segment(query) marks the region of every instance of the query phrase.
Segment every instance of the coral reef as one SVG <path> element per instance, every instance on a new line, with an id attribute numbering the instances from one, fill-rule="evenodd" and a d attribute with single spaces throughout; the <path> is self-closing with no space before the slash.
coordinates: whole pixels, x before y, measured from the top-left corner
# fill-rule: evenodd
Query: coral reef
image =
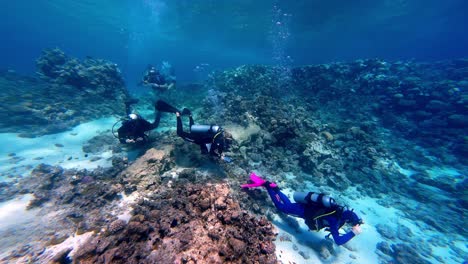
<path id="1" fill-rule="evenodd" d="M 75 58 L 68 58 L 64 52 L 57 48 L 53 49 L 47 49 L 43 51 L 41 56 L 36 60 L 37 72 L 41 78 L 61 84 L 70 85 L 78 88 L 89 89 L 93 89 L 96 94 L 103 93 L 110 95 L 114 94 L 114 88 L 124 87 L 124 82 L 121 73 L 116 64 L 100 59 L 96 59 L 88 57 L 81 61 Z"/>
<path id="2" fill-rule="evenodd" d="M 228 185 L 219 179 L 206 184 L 207 177 L 195 170 L 176 170 L 173 149 L 168 145 L 162 149 L 148 149 L 145 154 L 131 164 L 122 159 L 114 159 L 112 168 L 91 171 L 83 170 L 66 170 L 59 167 L 42 164 L 34 169 L 31 177 L 24 178 L 10 194 L 33 193 L 34 197 L 28 208 L 41 212 L 54 212 L 49 221 L 54 224 L 54 228 L 46 226 L 35 233 L 29 234 L 30 239 L 21 252 L 15 251 L 2 260 L 25 262 L 46 262 L 52 260 L 66 260 L 70 258 L 79 263 L 99 263 L 103 262 L 122 263 L 172 263 L 177 261 L 188 263 L 210 262 L 217 263 L 276 263 L 275 247 L 273 241 L 276 235 L 270 222 L 263 218 L 259 218 L 242 209 Z M 70 238 L 74 233 L 80 235 L 91 231 L 95 233 L 86 242 L 70 245 Z M 126 194 L 138 197 L 134 203 L 125 203 L 121 197 Z M 50 234 L 48 230 L 54 230 L 54 235 Z"/>
<path id="3" fill-rule="evenodd" d="M 173 188 L 161 190 L 140 203 L 134 210 L 134 215 L 123 230 L 119 224 L 120 232 L 113 229 L 110 236 L 97 236 L 84 247 L 79 250 L 75 257 L 75 261 L 82 263 L 229 263 L 276 263 L 273 241 L 274 235 L 271 224 L 264 219 L 258 219 L 241 210 L 239 206 L 229 195 L 229 189 L 227 185 L 199 185 L 187 184 L 182 186 L 178 185 Z"/>
<path id="4" fill-rule="evenodd" d="M 287 182 L 289 188 L 302 189 L 305 181 L 310 181 L 319 186 L 327 186 L 337 190 L 345 190 L 351 186 L 357 186 L 360 193 L 379 199 L 391 194 L 393 199 L 401 201 L 392 206 L 406 212 L 412 212 L 412 218 L 420 219 L 428 229 L 449 234 L 463 231 L 464 222 L 453 219 L 467 199 L 461 199 L 466 183 L 463 176 L 456 180 L 450 177 L 433 178 L 408 162 L 419 158 L 421 163 L 439 166 L 448 163 L 459 167 L 462 172 L 466 163 L 466 125 L 467 93 L 468 83 L 465 60 L 446 61 L 432 64 L 412 62 L 389 62 L 374 59 L 343 63 L 335 63 L 292 68 L 291 84 L 279 85 L 278 68 L 263 66 L 245 66 L 211 75 L 206 85 L 208 90 L 216 87 L 217 94 L 212 91 L 206 98 L 201 115 L 212 123 L 242 125 L 246 130 L 254 125 L 260 127 L 260 132 L 248 138 L 239 140 L 239 146 L 233 150 L 233 156 L 239 166 L 245 171 L 260 169 L 270 179 L 280 183 Z M 401 262 L 424 261 L 423 257 L 408 253 L 409 246 L 417 242 L 413 238 L 392 244 L 391 258 Z M 410 178 L 402 174 L 398 167 L 392 165 L 392 160 L 408 166 L 419 173 Z M 222 111 L 214 111 L 213 102 L 226 108 Z M 442 215 L 434 216 L 431 212 L 436 209 L 444 211 Z M 293 178 L 283 179 L 286 173 L 294 174 Z M 434 195 L 435 188 L 446 195 Z M 447 224 L 443 228 L 439 225 L 440 220 Z M 236 168 L 228 168 L 233 176 Z M 427 152 L 421 156 L 421 146 Z M 406 203 L 405 199 L 411 199 L 415 203 Z"/>
<path id="5" fill-rule="evenodd" d="M 65 170 L 57 166 L 39 165 L 32 173 L 33 177 L 3 185 L 0 199 L 20 193 L 34 193 L 30 208 L 44 210 L 57 209 L 60 220 L 55 235 L 42 241 L 58 245 L 72 232 L 95 232 L 88 242 L 70 251 L 62 251 L 51 257 L 62 260 L 68 256 L 82 263 L 106 262 L 127 263 L 202 263 L 272 263 L 276 262 L 272 241 L 275 235 L 268 221 L 276 211 L 266 193 L 259 190 L 242 191 L 237 188 L 251 170 L 257 170 L 280 186 L 302 191 L 312 183 L 320 189 L 343 191 L 356 188 L 357 193 L 375 198 L 379 205 L 397 209 L 408 214 L 404 216 L 426 231 L 441 234 L 467 236 L 464 219 L 458 216 L 466 213 L 466 175 L 432 175 L 415 163 L 431 166 L 450 164 L 465 171 L 468 142 L 466 137 L 468 85 L 466 60 L 455 60 L 429 64 L 413 62 L 389 62 L 374 59 L 299 67 L 291 70 L 290 82 L 282 82 L 280 68 L 254 65 L 211 74 L 206 84 L 186 87 L 192 91 L 164 95 L 177 106 L 191 108 L 197 123 L 216 123 L 230 129 L 237 141 L 228 154 L 235 162 L 219 164 L 200 154 L 197 146 L 183 141 L 172 131 L 156 132 L 142 157 L 130 164 L 127 160 L 114 157 L 114 168 L 91 171 Z M 22 79 L 7 73 L 0 79 L 1 83 L 31 83 L 54 96 L 64 91 L 67 98 L 55 97 L 57 105 L 48 107 L 49 98 L 27 103 L 27 98 L 42 98 L 45 92 L 31 92 L 25 97 L 6 96 L 16 104 L 1 107 L 17 113 L 5 118 L 10 124 L 5 130 L 12 129 L 15 119 L 18 128 L 32 115 L 30 130 L 51 123 L 38 117 L 57 115 L 65 128 L 77 121 L 123 110 L 102 103 L 105 94 L 112 92 L 105 87 L 114 88 L 113 105 L 124 100 L 127 92 L 115 88 L 121 84 L 113 66 L 100 60 L 86 59 L 82 64 L 53 49 L 38 60 L 38 69 L 46 83 L 33 79 Z M 429 246 L 450 245 L 450 241 L 434 239 L 424 243 L 402 223 L 396 231 L 381 223 L 376 230 L 385 240 L 377 245 L 376 251 L 382 262 L 409 263 L 425 263 L 431 252 Z M 88 154 L 110 149 L 115 154 L 121 151 L 107 135 L 98 135 L 82 148 Z M 27 255 L 32 262 L 44 260 L 39 245 L 19 245 L 20 250 L 11 255 Z M 311 247 L 326 261 L 337 254 L 332 245 L 318 244 Z M 290 216 L 279 215 L 294 230 L 299 230 L 298 221 Z M 175 125 L 174 116 L 165 115 L 161 123 Z M 121 206 L 125 197 L 136 197 L 134 203 Z M 152 98 L 146 98 L 142 102 L 152 111 Z M 83 96 L 75 102 L 65 101 L 77 94 Z M 399 164 L 412 171 L 411 175 L 404 174 Z M 90 106 L 94 99 L 100 99 L 100 106 Z M 89 109 L 80 113 L 79 102 Z M 302 250 L 300 254 L 304 259 L 312 257 Z M 91 112 L 102 108 L 108 109 L 98 114 Z M 51 132 L 38 129 L 37 134 Z M 66 114 L 71 121 L 63 123 Z"/>
<path id="6" fill-rule="evenodd" d="M 0 132 L 8 132 L 19 133 L 24 137 L 32 137 L 47 134 L 55 133 L 66 130 L 80 123 L 101 117 L 117 114 L 123 115 L 125 110 L 124 103 L 128 96 L 120 71 L 115 64 L 102 60 L 88 58 L 82 61 L 72 58 L 68 58 L 60 49 L 44 50 L 41 57 L 37 60 L 38 74 L 40 78 L 27 77 L 8 72 L 0 74 L 0 106 Z"/>
<path id="7" fill-rule="evenodd" d="M 217 118 L 213 122 L 230 122 L 247 126 L 251 114 L 262 129 L 273 136 L 273 144 L 290 145 L 295 153 L 301 153 L 297 147 L 303 145 L 293 139 L 308 137 L 310 132 L 330 136 L 333 131 L 327 131 L 325 126 L 339 121 L 348 123 L 347 127 L 337 123 L 335 127 L 348 129 L 354 126 L 366 132 L 380 125 L 394 129 L 408 139 L 414 140 L 437 153 L 443 150 L 444 155 L 457 154 L 466 155 L 467 144 L 463 131 L 467 124 L 468 117 L 466 113 L 468 102 L 468 80 L 463 74 L 466 70 L 464 60 L 447 61 L 434 64 L 410 62 L 399 62 L 391 63 L 376 59 L 372 60 L 359 60 L 349 63 L 337 63 L 299 67 L 292 70 L 292 83 L 287 86 L 278 87 L 278 74 L 276 68 L 263 66 L 243 66 L 233 70 L 213 75 L 206 86 L 217 88 L 218 93 L 211 92 L 205 101 L 206 118 L 210 119 Z M 213 103 L 225 106 L 224 111 L 211 111 Z M 440 141 L 439 148 L 435 148 L 425 142 Z M 351 131 L 353 137 L 366 135 Z"/>

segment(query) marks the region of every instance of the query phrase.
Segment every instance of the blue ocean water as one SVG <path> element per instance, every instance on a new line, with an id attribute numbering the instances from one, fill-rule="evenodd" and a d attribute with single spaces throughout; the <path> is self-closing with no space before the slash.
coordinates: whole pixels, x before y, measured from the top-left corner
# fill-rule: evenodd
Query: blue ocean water
<path id="1" fill-rule="evenodd" d="M 252 253 L 252 262 L 273 263 L 269 256 L 288 263 L 466 263 L 468 256 L 466 223 L 468 155 L 468 67 L 467 0 L 405 0 L 295 0 L 32 0 L 2 1 L 0 16 L 0 160 L 0 262 L 24 263 L 76 258 L 92 262 L 103 262 L 103 255 L 122 246 L 112 243 L 134 234 L 125 225 L 142 228 L 136 221 L 152 226 L 131 242 L 145 253 L 145 263 L 174 263 L 172 256 L 197 263 L 228 261 L 226 254 L 241 261 L 237 253 L 258 244 L 263 259 Z M 123 122 L 124 104 L 130 94 L 139 98 L 134 111 L 150 121 L 154 118 L 154 100 L 163 99 L 180 108 L 189 107 L 197 121 L 225 125 L 237 141 L 231 154 L 232 162 L 219 164 L 200 155 L 199 148 L 177 139 L 175 118 L 165 112 L 158 128 L 150 134 L 151 143 L 143 147 L 124 147 L 110 132 Z M 309 232 L 303 221 L 278 213 L 264 190 L 244 192 L 235 187 L 246 182 L 252 170 L 277 183 L 291 199 L 294 191 L 318 190 L 335 196 L 338 201 L 350 206 L 364 219 L 363 232 L 344 246 L 335 246 L 332 239 L 324 239 L 326 232 Z M 202 222 L 205 218 L 182 216 L 170 208 L 165 218 L 155 211 L 168 209 L 166 201 L 154 204 L 143 202 L 177 199 L 177 194 L 197 190 L 192 183 L 216 187 L 212 193 L 235 200 L 241 207 L 225 205 L 235 213 L 209 218 L 229 231 L 204 236 L 189 218 Z M 161 68 L 165 61 L 171 65 L 177 79 L 176 91 L 158 92 L 140 84 L 148 64 Z M 262 239 L 267 230 L 252 234 L 229 222 L 242 214 L 241 209 L 257 216 L 265 216 L 276 228 L 275 251 Z M 197 248 L 207 244 L 218 246 L 200 252 L 220 252 L 211 258 L 191 250 L 191 256 L 179 243 L 165 244 L 171 236 Z M 193 208 L 212 200 L 213 211 L 224 207 L 202 190 Z M 105 248 L 96 248 L 94 257 L 77 250 L 102 239 Z M 199 235 L 199 244 L 177 228 L 181 227 Z M 227 195 L 219 182 L 229 183 L 233 196 Z M 151 250 L 138 242 L 155 241 Z M 189 199 L 172 203 L 178 209 Z M 224 243 L 233 249 L 223 252 Z"/>
<path id="2" fill-rule="evenodd" d="M 203 63 L 211 65 L 209 70 L 248 64 L 275 64 L 272 54 L 281 48 L 293 65 L 300 65 L 333 61 L 347 61 L 359 58 L 379 58 L 389 60 L 407 59 L 436 60 L 465 57 L 468 38 L 464 27 L 467 21 L 464 11 L 468 6 L 464 0 L 439 1 L 315 1 L 235 1 L 160 1 L 154 0 L 128 1 L 84 1 L 18 1 L 2 1 L 0 33 L 4 40 L 1 44 L 2 61 L 0 67 L 14 69 L 19 72 L 30 73 L 35 72 L 34 60 L 44 48 L 57 47 L 77 57 L 89 56 L 106 58 L 119 64 L 123 71 L 130 86 L 137 80 L 148 64 L 166 60 L 173 64 L 182 80 L 192 80 L 196 78 L 195 67 Z"/>

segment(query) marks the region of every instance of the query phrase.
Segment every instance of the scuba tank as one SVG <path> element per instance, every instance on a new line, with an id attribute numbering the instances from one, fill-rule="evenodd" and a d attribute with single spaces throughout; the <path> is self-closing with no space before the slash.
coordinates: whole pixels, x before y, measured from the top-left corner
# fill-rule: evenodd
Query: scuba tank
<path id="1" fill-rule="evenodd" d="M 333 198 L 329 197 L 328 195 L 311 192 L 307 193 L 303 192 L 295 192 L 293 195 L 294 200 L 299 203 L 307 204 L 312 203 L 320 205 L 327 208 L 333 208 L 338 207 L 338 206 Z"/>
<path id="2" fill-rule="evenodd" d="M 190 128 L 190 133 L 197 134 L 204 134 L 206 133 L 211 134 L 215 134 L 219 132 L 220 128 L 219 126 L 215 125 L 192 125 Z"/>

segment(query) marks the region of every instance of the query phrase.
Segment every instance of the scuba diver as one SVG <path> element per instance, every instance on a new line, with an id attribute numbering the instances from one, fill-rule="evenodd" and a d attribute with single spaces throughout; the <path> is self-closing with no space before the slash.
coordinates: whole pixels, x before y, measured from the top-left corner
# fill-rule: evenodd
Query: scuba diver
<path id="1" fill-rule="evenodd" d="M 229 150 L 233 139 L 231 134 L 218 125 L 195 125 L 192 116 L 191 111 L 186 108 L 184 108 L 182 112 L 176 108 L 161 100 L 157 100 L 156 107 L 157 111 L 175 113 L 177 120 L 177 135 L 185 140 L 185 141 L 192 142 L 200 146 L 201 152 L 203 154 L 208 154 L 211 156 L 219 158 L 224 161 L 230 163 L 231 159 L 225 156 L 223 152 Z M 189 115 L 189 132 L 184 132 L 181 115 Z"/>
<path id="2" fill-rule="evenodd" d="M 166 91 L 172 89 L 175 85 L 175 78 L 170 76 L 166 77 L 157 69 L 150 65 L 148 67 L 141 83 L 161 92 Z"/>
<path id="3" fill-rule="evenodd" d="M 125 102 L 126 109 L 126 113 L 127 117 L 125 119 L 117 121 L 112 128 L 112 132 L 119 140 L 121 144 L 130 143 L 146 143 L 148 140 L 148 135 L 145 133 L 158 127 L 160 121 L 161 113 L 155 109 L 155 120 L 151 123 L 143 118 L 139 115 L 135 113 L 132 113 L 130 106 L 138 102 L 138 99 L 131 99 Z M 115 135 L 114 130 L 115 125 L 120 122 L 122 123 L 121 127 L 117 129 L 117 136 Z"/>
<path id="4" fill-rule="evenodd" d="M 294 192 L 294 199 L 297 203 L 291 203 L 289 199 L 281 192 L 276 184 L 263 179 L 254 173 L 251 173 L 250 178 L 253 183 L 240 185 L 244 188 L 266 187 L 270 197 L 278 210 L 286 214 L 298 217 L 303 218 L 310 230 L 318 231 L 323 228 L 331 233 L 325 237 L 332 236 L 337 245 L 343 245 L 362 232 L 360 226 L 363 222 L 353 211 L 336 204 L 334 199 L 326 195 L 312 192 L 307 193 L 299 192 Z M 339 229 L 346 223 L 352 224 L 352 230 L 344 234 L 340 234 Z"/>

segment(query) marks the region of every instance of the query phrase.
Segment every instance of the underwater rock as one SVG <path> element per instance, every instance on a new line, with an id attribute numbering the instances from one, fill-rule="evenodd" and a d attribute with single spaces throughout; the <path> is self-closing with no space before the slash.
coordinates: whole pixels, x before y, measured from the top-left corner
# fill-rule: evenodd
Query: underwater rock
<path id="1" fill-rule="evenodd" d="M 428 174 L 424 173 L 416 173 L 413 177 L 414 179 L 420 183 L 426 184 L 440 189 L 446 191 L 450 193 L 456 193 L 457 191 L 457 185 L 452 178 L 452 177 L 443 176 L 436 178 L 438 179 L 432 178 Z M 424 196 L 424 193 L 420 194 Z"/>
<path id="2" fill-rule="evenodd" d="M 55 188 L 56 184 L 60 181 L 64 171 L 61 167 L 48 165 L 44 164 L 40 164 L 31 172 L 32 178 L 27 183 L 22 186 L 23 192 L 30 192 L 34 193 L 34 199 L 30 203 L 28 207 L 31 208 L 39 206 L 46 201 L 52 198 L 51 192 Z"/>
<path id="3" fill-rule="evenodd" d="M 301 255 L 305 260 L 306 258 L 306 260 L 310 258 L 310 257 L 309 253 L 302 251 L 298 251 L 299 255 Z M 324 252 L 322 255 L 321 253 L 321 258 L 322 256 L 325 260 L 326 259 L 328 258 Z"/>
<path id="4" fill-rule="evenodd" d="M 117 67 L 117 65 L 103 60 L 95 59 L 89 57 L 82 61 L 75 58 L 69 58 L 60 50 L 56 48 L 52 50 L 44 50 L 41 56 L 37 60 L 36 64 L 38 69 L 38 73 L 45 77 L 62 84 L 66 84 L 81 88 L 82 87 L 92 87 L 98 90 L 102 88 L 105 92 L 108 88 L 104 88 L 105 86 L 112 87 L 122 87 L 124 86 L 120 71 Z M 93 93 L 93 91 L 88 92 Z"/>
<path id="5" fill-rule="evenodd" d="M 110 234 L 114 234 L 121 230 L 125 228 L 126 224 L 126 222 L 124 220 L 118 219 L 109 224 L 108 229 L 108 230 Z"/>
<path id="6" fill-rule="evenodd" d="M 0 182 L 0 202 L 6 201 L 11 199 L 19 192 L 14 182 Z"/>
<path id="7" fill-rule="evenodd" d="M 40 79 L 17 75 L 12 76 L 0 74 L 0 84 L 3 88 L 0 92 L 0 102 L 5 103 L 5 107 L 0 107 L 0 132 L 20 133 L 22 137 L 32 137 L 61 132 L 81 123 L 102 117 L 117 114 L 124 116 L 125 111 L 124 102 L 129 96 L 120 72 L 115 64 L 102 60 L 88 59 L 81 61 L 69 58 L 61 50 L 56 49 L 52 50 L 45 50 L 42 55 L 37 61 L 38 72 Z"/>
<path id="8" fill-rule="evenodd" d="M 104 133 L 96 136 L 87 141 L 82 147 L 83 152 L 88 153 L 98 153 L 113 149 L 117 141 L 113 136 L 108 134 L 109 133 Z"/>
<path id="9" fill-rule="evenodd" d="M 387 239 L 388 239 L 392 240 L 396 238 L 396 235 L 394 230 L 390 227 L 386 225 L 385 225 L 380 224 L 376 225 L 377 232 L 383 237 Z"/>
<path id="10" fill-rule="evenodd" d="M 412 234 L 411 229 L 405 226 L 400 224 L 399 226 L 398 224 L 398 229 L 397 231 L 398 237 L 401 241 L 406 242 L 411 242 L 411 237 L 413 236 L 413 232 Z"/>
<path id="11" fill-rule="evenodd" d="M 147 150 L 145 154 L 138 159 L 121 173 L 119 177 L 121 176 L 126 192 L 132 192 L 135 190 L 139 190 L 143 191 L 155 185 L 159 185 L 161 180 L 160 177 L 164 172 L 170 170 L 174 165 L 174 161 L 170 157 L 171 149 L 159 150 L 152 148 Z"/>
<path id="12" fill-rule="evenodd" d="M 102 263 L 113 261 L 148 263 L 187 262 L 204 263 L 212 261 L 226 263 L 242 263 L 246 261 L 264 263 L 276 263 L 273 240 L 275 235 L 271 224 L 264 220 L 256 218 L 241 210 L 238 204 L 229 197 L 229 187 L 225 184 L 207 184 L 201 185 L 186 184 L 178 185 L 173 189 L 166 189 L 160 188 L 157 197 L 153 196 L 151 204 L 142 204 L 136 209 L 144 214 L 144 218 L 138 220 L 132 218 L 126 227 L 121 232 L 105 237 L 100 236 L 94 237 L 93 248 L 85 247 L 77 252 L 74 260 L 83 263 Z M 214 210 L 203 210 L 199 203 L 206 200 Z M 104 250 L 96 250 L 100 243 L 108 244 Z M 218 208 L 214 205 L 221 202 L 226 209 Z M 217 200 L 212 199 L 215 192 Z"/>
<path id="13" fill-rule="evenodd" d="M 52 78 L 55 78 L 59 76 L 62 67 L 68 59 L 68 58 L 62 50 L 56 48 L 54 49 L 47 49 L 43 50 L 41 56 L 36 61 L 36 66 L 39 72 L 45 76 Z"/>
<path id="14" fill-rule="evenodd" d="M 393 263 L 394 261 L 394 260 L 392 256 L 392 250 L 387 242 L 383 241 L 378 243 L 377 242 L 376 251 L 377 255 L 378 255 L 380 260 L 384 262 L 382 263 Z"/>
<path id="15" fill-rule="evenodd" d="M 333 141 L 334 139 L 333 135 L 329 132 L 327 131 L 322 131 L 324 132 L 319 133 L 327 139 L 327 141 Z"/>
<path id="16" fill-rule="evenodd" d="M 407 244 L 400 243 L 398 244 L 392 244 L 391 248 L 392 250 L 392 255 L 395 260 L 398 264 L 408 263 L 423 264 L 427 264 L 432 263 L 421 256 L 418 252 L 416 248 Z"/>

